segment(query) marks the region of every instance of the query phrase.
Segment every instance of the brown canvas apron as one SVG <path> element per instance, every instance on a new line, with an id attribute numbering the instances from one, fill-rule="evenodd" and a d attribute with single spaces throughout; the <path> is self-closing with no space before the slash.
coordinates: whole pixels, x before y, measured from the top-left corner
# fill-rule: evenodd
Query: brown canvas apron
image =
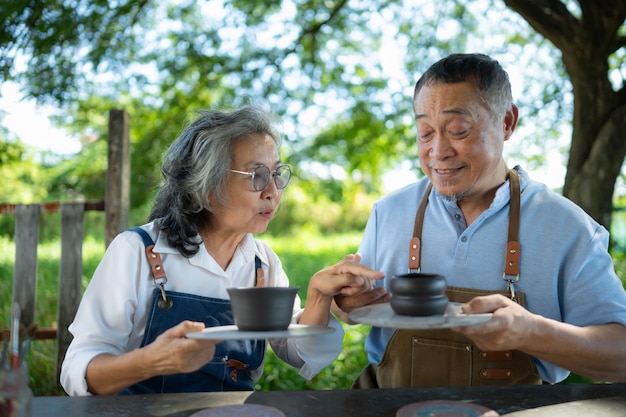
<path id="1" fill-rule="evenodd" d="M 405 329 L 397 329 L 389 340 L 379 365 L 370 364 L 365 368 L 354 383 L 352 388 L 393 388 L 455 386 L 474 386 L 536 384 L 541 383 L 533 358 L 519 351 L 483 352 L 469 339 L 459 333 L 446 329 L 425 330 Z M 448 287 L 446 293 L 450 301 L 464 303 L 477 296 L 499 293 L 509 297 L 524 307 L 524 293 L 514 291 L 514 285 L 519 279 L 519 245 L 518 240 L 520 197 L 519 177 L 517 171 L 510 170 L 511 201 L 509 215 L 509 230 L 504 275 L 504 280 L 508 282 L 508 289 L 503 291 L 490 291 L 457 287 Z M 432 184 L 426 191 L 416 215 L 414 233 L 410 246 L 409 261 L 409 270 L 419 269 L 420 260 L 421 232 L 425 211 Z"/>

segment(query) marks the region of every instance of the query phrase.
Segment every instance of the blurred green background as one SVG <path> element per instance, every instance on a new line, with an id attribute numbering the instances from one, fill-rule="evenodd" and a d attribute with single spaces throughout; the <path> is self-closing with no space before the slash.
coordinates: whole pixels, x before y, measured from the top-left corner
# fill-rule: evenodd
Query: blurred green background
<path id="1" fill-rule="evenodd" d="M 25 204 L 52 201 L 102 200 L 107 166 L 108 111 L 125 108 L 131 116 L 131 226 L 144 223 L 160 178 L 159 167 L 162 154 L 198 109 L 235 107 L 251 102 L 265 106 L 281 117 L 284 136 L 283 159 L 295 169 L 280 212 L 262 238 L 268 240 L 280 256 L 293 283 L 304 289 L 311 274 L 355 251 L 374 200 L 389 192 L 390 173 L 398 184 L 421 176 L 417 157 L 411 91 L 419 75 L 433 62 L 452 52 L 483 52 L 495 58 L 509 71 L 521 117 L 514 138 L 506 143 L 506 162 L 511 166 L 521 164 L 540 180 L 578 204 L 612 232 L 611 249 L 619 276 L 625 280 L 624 251 L 626 243 L 624 155 L 626 151 L 623 110 L 626 60 L 626 0 L 614 1 L 609 8 L 602 2 L 553 1 L 529 0 L 374 0 L 352 1 L 287 0 L 254 2 L 247 0 L 48 1 L 14 0 L 3 4 L 4 19 L 0 39 L 0 97 L 17 92 L 16 99 L 33 104 L 30 114 L 15 122 L 17 104 L 0 107 L 0 202 Z M 366 361 L 362 348 L 367 326 L 347 326 L 343 355 L 309 383 L 269 353 L 259 390 L 347 388 Z M 43 327 L 55 326 L 60 226 L 58 213 L 41 217 L 36 322 Z M 14 256 L 12 215 L 0 215 L 0 310 L 3 328 L 8 328 Z M 60 393 L 52 375 L 53 342 L 36 341 L 30 357 L 31 383 L 36 396 Z M 89 212 L 85 214 L 84 287 L 104 250 L 102 213 Z M 45 114 L 79 150 L 71 153 L 48 151 L 56 145 L 51 128 L 25 140 L 22 128 L 38 125 L 33 116 Z M 581 380 L 575 374 L 567 382 Z"/>
<path id="2" fill-rule="evenodd" d="M 348 389 L 367 361 L 362 345 L 370 326 L 358 325 L 352 326 L 343 324 L 345 335 L 343 351 L 337 359 L 309 382 L 298 375 L 298 370 L 289 366 L 276 357 L 270 348 L 266 356 L 264 375 L 256 384 L 256 390 Z M 307 283 L 310 277 L 321 268 L 335 263 L 348 253 L 355 253 L 360 237 L 360 233 L 326 234 L 305 233 L 276 237 L 268 235 L 260 237 L 271 245 L 282 259 L 286 271 L 292 283 L 301 287 L 299 294 L 305 303 Z M 36 321 L 40 327 L 53 327 L 56 321 L 59 242 L 52 240 L 39 245 L 39 272 L 37 292 Z M 33 341 L 28 361 L 30 369 L 30 383 L 35 395 L 65 395 L 54 377 L 55 341 Z M 0 300 L 3 328 L 7 327 L 9 323 L 14 252 L 14 243 L 6 237 L 0 237 L 0 285 L 3 289 Z M 102 242 L 90 237 L 83 244 L 84 269 L 83 286 L 86 286 L 104 250 Z M 623 280 L 626 275 L 626 263 L 624 253 L 614 249 L 613 254 L 618 274 Z M 585 382 L 590 381 L 577 375 L 572 375 L 565 382 Z"/>

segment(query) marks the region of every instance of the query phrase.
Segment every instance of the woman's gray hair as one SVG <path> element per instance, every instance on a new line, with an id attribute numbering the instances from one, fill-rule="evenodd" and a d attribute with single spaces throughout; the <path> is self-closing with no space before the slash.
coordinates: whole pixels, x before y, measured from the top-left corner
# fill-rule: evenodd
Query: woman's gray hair
<path id="1" fill-rule="evenodd" d="M 417 82 L 414 89 L 413 102 L 415 109 L 415 101 L 422 87 L 439 82 L 450 84 L 468 81 L 475 81 L 480 98 L 495 117 L 501 117 L 510 109 L 513 103 L 510 81 L 507 73 L 497 61 L 484 54 L 452 54 L 432 65 Z"/>
<path id="2" fill-rule="evenodd" d="M 190 123 L 166 151 L 161 169 L 163 181 L 157 194 L 149 217 L 149 221 L 155 220 L 159 228 L 167 232 L 169 244 L 176 248 L 185 256 L 189 257 L 198 252 L 201 241 L 198 237 L 199 230 L 206 226 L 214 209 L 210 206 L 209 200 L 226 205 L 226 175 L 232 164 L 234 145 L 239 141 L 256 134 L 271 136 L 279 149 L 281 142 L 281 137 L 276 127 L 278 120 L 275 115 L 256 106 L 247 106 L 233 111 L 213 111 L 203 110 L 196 112 L 199 116 Z"/>

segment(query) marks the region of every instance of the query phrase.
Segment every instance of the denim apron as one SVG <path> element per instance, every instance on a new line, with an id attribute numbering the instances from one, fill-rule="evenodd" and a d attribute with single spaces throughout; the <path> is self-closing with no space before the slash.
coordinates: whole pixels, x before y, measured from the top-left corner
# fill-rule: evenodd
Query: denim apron
<path id="1" fill-rule="evenodd" d="M 534 384 L 541 384 L 534 360 L 530 355 L 516 350 L 496 352 L 481 351 L 469 338 L 448 329 L 431 329 L 427 330 L 397 329 L 390 338 L 380 363 L 367 365 L 355 381 L 352 388 L 370 389 L 375 388 L 407 388 L 453 386 L 488 386 Z M 466 302 L 477 296 L 498 293 L 509 297 L 521 305 L 525 306 L 525 293 L 514 290 L 514 285 L 519 279 L 519 248 L 518 237 L 520 201 L 520 185 L 517 171 L 510 170 L 509 178 L 511 190 L 511 197 L 508 238 L 503 279 L 508 283 L 508 290 L 490 291 L 458 287 L 448 287 L 446 293 L 450 302 Z M 410 244 L 409 255 L 409 271 L 420 269 L 421 233 L 425 210 L 432 183 L 424 195 L 416 216 L 413 237 Z"/>
<path id="2" fill-rule="evenodd" d="M 140 382 L 125 389 L 119 394 L 137 394 L 162 393 L 254 390 L 254 381 L 250 373 L 262 365 L 265 352 L 265 340 L 230 340 L 217 344 L 214 358 L 197 371 L 186 373 L 156 376 Z M 154 243 L 150 236 L 141 228 L 132 228 L 132 230 L 140 234 L 144 242 L 152 268 L 156 285 L 141 347 L 153 342 L 163 332 L 185 320 L 204 322 L 206 327 L 234 325 L 230 300 L 213 298 L 177 292 L 165 291 L 164 285 L 167 281 L 158 254 L 152 252 Z M 262 280 L 261 260 L 255 256 L 255 269 L 257 273 L 257 286 Z M 156 259 L 160 262 L 156 265 L 152 261 Z M 159 284 L 156 279 L 163 279 Z"/>

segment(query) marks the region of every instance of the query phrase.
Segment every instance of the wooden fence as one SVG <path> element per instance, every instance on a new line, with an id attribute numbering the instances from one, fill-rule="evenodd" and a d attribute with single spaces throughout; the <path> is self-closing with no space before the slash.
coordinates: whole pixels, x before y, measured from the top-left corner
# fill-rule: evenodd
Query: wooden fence
<path id="1" fill-rule="evenodd" d="M 72 338 L 68 328 L 76 313 L 82 294 L 82 278 L 83 270 L 82 247 L 84 236 L 84 212 L 93 210 L 105 212 L 105 243 L 106 247 L 116 235 L 128 227 L 130 184 L 130 118 L 125 110 L 111 110 L 109 113 L 106 188 L 103 200 L 88 202 L 52 202 L 33 204 L 0 204 L 0 214 L 15 215 L 15 256 L 12 299 L 21 306 L 21 323 L 26 329 L 35 323 L 35 313 L 37 278 L 37 249 L 39 241 L 39 231 L 40 217 L 42 213 L 61 212 L 61 256 L 59 268 L 57 328 L 38 328 L 35 334 L 35 339 L 56 339 L 56 349 L 55 368 L 58 382 L 61 364 Z M 5 329 L 3 337 L 10 331 Z"/>

